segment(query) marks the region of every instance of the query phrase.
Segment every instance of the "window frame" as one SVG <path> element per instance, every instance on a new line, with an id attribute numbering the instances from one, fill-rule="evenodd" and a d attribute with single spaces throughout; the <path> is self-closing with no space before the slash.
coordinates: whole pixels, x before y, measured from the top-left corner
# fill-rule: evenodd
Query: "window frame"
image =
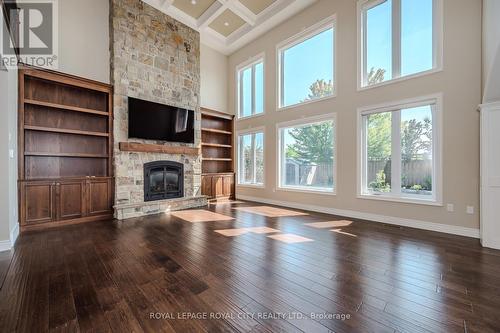
<path id="1" fill-rule="evenodd" d="M 244 130 L 241 130 L 236 133 L 236 165 L 237 177 L 236 186 L 238 187 L 261 188 L 259 189 L 265 188 L 266 180 L 266 162 L 265 155 L 266 151 L 265 144 L 266 140 L 265 127 L 261 126 Z M 241 154 L 241 146 L 240 137 L 248 135 L 260 134 L 261 132 L 263 136 L 263 163 L 264 167 L 263 174 L 263 180 L 262 184 L 258 183 L 241 183 L 241 169 L 243 166 L 241 162 L 242 155 Z M 256 162 L 254 158 L 254 173 L 253 177 L 256 178 L 255 167 Z"/>
<path id="2" fill-rule="evenodd" d="M 246 61 L 238 65 L 235 70 L 236 94 L 236 120 L 243 120 L 263 116 L 266 112 L 266 77 L 265 68 L 266 70 L 265 52 L 264 52 L 252 57 Z M 253 67 L 252 72 L 252 114 L 248 116 L 242 116 L 241 112 L 243 111 L 242 104 L 243 101 L 242 96 L 243 89 L 241 72 Z M 256 98 L 255 89 L 255 66 L 262 63 L 263 67 L 263 112 L 259 113 L 255 113 L 255 102 Z"/>
<path id="3" fill-rule="evenodd" d="M 276 125 L 277 158 L 276 177 L 276 189 L 279 191 L 290 192 L 294 192 L 335 196 L 337 195 L 338 182 L 337 175 L 338 165 L 337 158 L 338 154 L 337 149 L 338 145 L 337 122 L 337 113 L 333 112 L 327 114 L 278 123 Z M 295 127 L 304 127 L 327 121 L 333 121 L 334 134 L 333 137 L 333 146 L 334 154 L 333 173 L 334 185 L 331 191 L 318 188 L 309 188 L 294 186 L 284 186 L 282 183 L 283 174 L 281 168 L 283 161 L 283 154 L 282 150 L 284 142 L 283 143 L 281 131 L 288 128 Z"/>
<path id="4" fill-rule="evenodd" d="M 378 105 L 363 107 L 358 109 L 357 133 L 358 135 L 357 150 L 357 199 L 365 199 L 387 201 L 436 206 L 443 206 L 443 199 L 442 195 L 443 183 L 442 156 L 443 156 L 442 141 L 442 124 L 443 102 L 443 93 L 386 103 Z M 401 186 L 397 185 L 392 187 L 398 189 L 398 193 L 370 193 L 366 192 L 367 186 L 366 172 L 367 166 L 366 162 L 367 158 L 366 154 L 367 150 L 366 123 L 364 116 L 378 113 L 399 111 L 400 116 L 400 110 L 433 104 L 432 111 L 432 121 L 433 137 L 432 143 L 433 159 L 432 164 L 433 168 L 432 173 L 433 193 L 431 198 L 425 198 L 421 196 L 401 193 Z M 401 134 L 400 121 L 396 127 L 393 121 L 392 131 L 393 135 L 391 139 L 392 144 L 397 143 L 397 147 L 392 149 L 393 156 L 398 155 L 397 161 L 400 161 L 401 144 L 399 139 Z M 401 175 L 401 167 L 400 163 L 394 163 L 391 169 Z M 395 133 L 399 134 L 394 138 Z"/>
<path id="5" fill-rule="evenodd" d="M 307 28 L 299 33 L 292 36 L 276 45 L 277 84 L 276 95 L 276 111 L 283 111 L 299 107 L 305 105 L 331 99 L 337 97 L 337 53 L 337 16 L 334 14 Z M 333 91 L 332 95 L 302 102 L 286 106 L 283 106 L 284 93 L 283 88 L 284 79 L 283 62 L 283 52 L 329 29 L 333 29 Z"/>
<path id="6" fill-rule="evenodd" d="M 385 2 L 386 0 L 358 0 L 357 7 L 358 56 L 358 63 L 357 90 L 362 91 L 416 78 L 432 74 L 443 71 L 443 0 L 433 0 L 433 66 L 431 69 L 404 76 L 400 76 L 402 60 L 401 59 L 401 0 L 392 0 L 395 4 L 393 4 L 391 24 L 392 28 L 392 68 L 393 78 L 376 84 L 371 85 L 367 85 L 366 42 L 365 36 L 366 32 L 366 11 Z M 398 23 L 395 29 L 394 22 Z"/>

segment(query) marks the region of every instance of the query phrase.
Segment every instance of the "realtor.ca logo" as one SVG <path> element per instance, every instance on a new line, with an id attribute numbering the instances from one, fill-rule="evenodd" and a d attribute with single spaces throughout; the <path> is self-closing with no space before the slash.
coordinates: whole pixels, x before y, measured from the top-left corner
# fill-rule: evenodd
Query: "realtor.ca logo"
<path id="1" fill-rule="evenodd" d="M 1 41 L 1 62 L 4 67 L 11 68 L 17 67 L 18 62 L 30 65 L 52 69 L 58 69 L 58 0 L 18 0 L 16 1 L 6 0 L 2 19 L 8 24 L 2 24 Z"/>

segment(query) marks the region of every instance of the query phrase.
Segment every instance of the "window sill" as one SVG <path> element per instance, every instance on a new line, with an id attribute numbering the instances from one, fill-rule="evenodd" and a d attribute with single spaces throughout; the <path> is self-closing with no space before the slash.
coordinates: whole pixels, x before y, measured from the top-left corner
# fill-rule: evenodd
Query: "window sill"
<path id="1" fill-rule="evenodd" d="M 332 95 L 316 99 L 309 100 L 304 102 L 287 106 L 278 106 L 277 109 L 278 112 L 284 111 L 292 109 L 311 104 L 336 98 L 337 97 L 337 93 L 335 91 Z"/>
<path id="2" fill-rule="evenodd" d="M 261 117 L 265 115 L 265 112 L 261 112 L 263 113 L 260 113 L 248 116 L 240 117 L 238 116 L 236 120 L 238 121 L 242 121 L 250 119 L 255 118 Z"/>
<path id="3" fill-rule="evenodd" d="M 364 86 L 358 85 L 358 92 L 364 91 L 372 89 L 389 85 L 421 77 L 441 72 L 443 71 L 443 67 L 439 67 L 433 69 L 405 76 L 389 80 L 379 83 L 372 85 Z"/>
<path id="4" fill-rule="evenodd" d="M 434 199 L 423 199 L 417 198 L 399 197 L 384 195 L 361 194 L 356 197 L 359 199 L 373 200 L 380 201 L 384 201 L 402 203 L 422 205 L 432 206 L 443 207 L 443 203 Z"/>
<path id="5" fill-rule="evenodd" d="M 278 187 L 278 191 L 289 192 L 307 193 L 310 194 L 318 194 L 323 195 L 336 196 L 336 194 L 335 190 L 324 190 L 316 188 L 307 189 L 307 188 L 286 187 Z"/>
<path id="6" fill-rule="evenodd" d="M 263 184 L 236 184 L 236 187 L 248 188 L 263 189 L 265 188 L 265 185 Z"/>

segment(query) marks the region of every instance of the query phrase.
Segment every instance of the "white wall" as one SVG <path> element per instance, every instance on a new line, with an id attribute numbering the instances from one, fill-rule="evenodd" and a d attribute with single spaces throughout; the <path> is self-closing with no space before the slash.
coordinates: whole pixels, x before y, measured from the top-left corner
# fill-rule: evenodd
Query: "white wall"
<path id="1" fill-rule="evenodd" d="M 359 212 L 358 216 L 387 221 L 400 221 L 418 227 L 427 227 L 429 222 L 437 229 L 478 236 L 479 220 L 479 115 L 477 108 L 481 101 L 481 50 L 482 0 L 444 0 L 444 40 L 443 71 L 362 91 L 357 91 L 357 33 L 356 0 L 321 0 L 233 54 L 229 58 L 229 106 L 234 107 L 236 99 L 235 67 L 251 57 L 265 52 L 265 84 L 266 90 L 265 115 L 236 122 L 236 130 L 265 126 L 265 177 L 266 185 L 265 189 L 237 187 L 237 196 L 257 198 L 269 202 L 273 200 L 309 207 L 314 210 L 318 207 L 328 211 Z M 430 206 L 361 199 L 357 198 L 357 108 L 428 95 L 443 93 L 443 190 L 444 206 Z M 336 39 L 337 43 L 337 97 L 300 106 L 283 111 L 276 111 L 277 62 L 276 45 L 304 29 L 333 14 L 337 15 Z M 277 147 L 276 123 L 322 114 L 337 113 L 337 195 L 333 196 L 320 194 L 287 192 L 277 189 Z M 474 214 L 467 214 L 465 209 L 468 205 L 476 207 Z M 446 203 L 454 204 L 455 212 L 447 212 Z"/>
<path id="2" fill-rule="evenodd" d="M 484 89 L 483 102 L 486 103 L 496 101 L 500 101 L 500 25 L 499 21 L 500 13 L 500 1 L 496 0 L 483 0 L 483 85 Z"/>
<path id="3" fill-rule="evenodd" d="M 17 136 L 17 70 L 10 70 L 8 71 L 0 71 L 0 173 L 5 176 L 0 178 L 0 251 L 10 248 L 11 243 L 15 240 L 18 231 L 17 214 Z M 11 157 L 9 156 L 11 150 L 15 154 Z"/>
<path id="4" fill-rule="evenodd" d="M 106 83 L 110 83 L 109 21 L 109 0 L 59 0 L 59 71 Z"/>
<path id="5" fill-rule="evenodd" d="M 201 106 L 210 109 L 222 112 L 233 114 L 234 110 L 228 108 L 227 102 L 228 100 L 228 85 L 227 81 L 228 69 L 228 57 L 211 48 L 208 46 L 201 44 L 200 50 L 201 82 Z"/>

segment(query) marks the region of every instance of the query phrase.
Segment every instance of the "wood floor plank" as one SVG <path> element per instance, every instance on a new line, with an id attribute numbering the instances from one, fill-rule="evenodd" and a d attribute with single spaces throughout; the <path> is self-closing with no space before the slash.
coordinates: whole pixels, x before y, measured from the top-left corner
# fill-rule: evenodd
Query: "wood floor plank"
<path id="1" fill-rule="evenodd" d="M 484 249 L 473 239 L 332 216 L 247 202 L 209 206 L 207 215 L 198 209 L 196 215 L 206 217 L 196 223 L 168 214 L 121 221 L 106 221 L 23 233 L 6 261 L 0 253 L 0 273 L 3 266 L 5 278 L 0 293 L 0 321 L 3 332 L 84 332 L 88 331 L 113 332 L 416 332 L 500 332 L 500 251 Z M 294 240 L 308 239 L 308 242 L 289 244 L 267 236 L 291 234 Z M 306 223 L 326 223 L 340 228 L 313 228 Z M 230 232 L 234 230 L 251 230 L 247 232 Z M 259 207 L 256 213 L 251 207 Z"/>

